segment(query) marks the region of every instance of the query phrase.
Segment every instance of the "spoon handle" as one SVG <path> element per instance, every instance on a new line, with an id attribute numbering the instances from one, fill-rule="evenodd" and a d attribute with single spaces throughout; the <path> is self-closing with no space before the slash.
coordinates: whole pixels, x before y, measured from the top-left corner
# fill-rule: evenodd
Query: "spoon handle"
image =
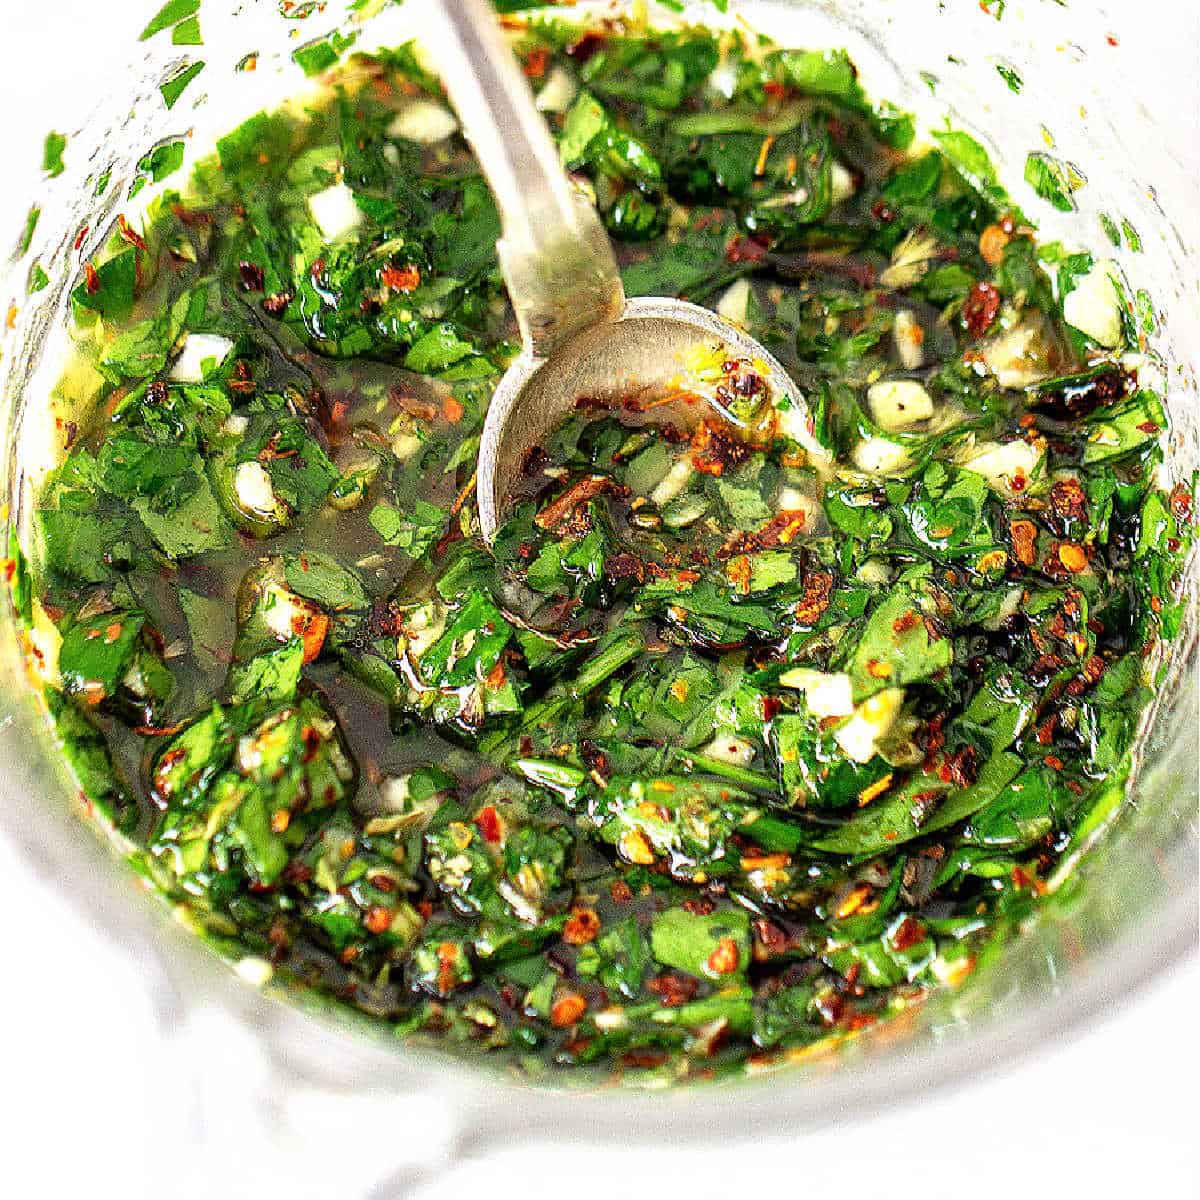
<path id="1" fill-rule="evenodd" d="M 441 28 L 426 42 L 436 58 L 443 82 L 495 196 L 504 234 L 496 249 L 527 352 L 544 358 L 565 340 L 595 323 L 621 315 L 625 297 L 611 246 L 592 205 L 571 185 L 528 84 L 498 28 L 494 11 L 485 0 L 435 0 Z"/>

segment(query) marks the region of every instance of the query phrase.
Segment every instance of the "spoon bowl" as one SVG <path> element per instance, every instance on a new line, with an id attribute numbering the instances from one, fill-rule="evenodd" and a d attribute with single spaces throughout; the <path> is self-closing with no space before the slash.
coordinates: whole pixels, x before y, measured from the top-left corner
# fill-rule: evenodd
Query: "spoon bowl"
<path id="1" fill-rule="evenodd" d="M 789 435 L 799 441 L 794 429 L 808 434 L 808 450 L 823 453 L 811 435 L 803 398 L 780 363 L 745 331 L 706 308 L 679 299 L 640 297 L 627 300 L 619 317 L 588 326 L 544 357 L 526 350 L 513 362 L 494 393 L 484 425 L 478 459 L 477 496 L 482 536 L 490 542 L 504 520 L 507 501 L 537 450 L 544 447 L 554 428 L 582 407 L 646 412 L 668 404 L 691 425 L 710 417 L 743 429 L 767 432 L 785 412 Z"/>

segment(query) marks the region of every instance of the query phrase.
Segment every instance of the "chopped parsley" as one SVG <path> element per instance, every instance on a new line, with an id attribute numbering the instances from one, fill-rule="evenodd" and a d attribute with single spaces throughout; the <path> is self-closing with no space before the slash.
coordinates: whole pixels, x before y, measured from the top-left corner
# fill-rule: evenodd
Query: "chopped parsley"
<path id="1" fill-rule="evenodd" d="M 924 993 L 965 979 L 986 947 L 1021 927 L 1062 865 L 1118 807 L 1140 718 L 1157 682 L 1158 647 L 1180 628 L 1179 574 L 1193 538 L 1192 481 L 1158 482 L 1166 403 L 1126 356 L 1138 333 L 1111 264 L 1039 244 L 976 137 L 946 128 L 916 154 L 912 119 L 866 96 L 850 59 L 697 28 L 586 36 L 544 19 L 512 34 L 565 161 L 595 199 L 631 294 L 687 296 L 742 324 L 787 365 L 811 415 L 774 402 L 752 362 L 712 362 L 721 408 L 636 395 L 603 412 L 584 402 L 527 461 L 493 547 L 479 541 L 472 482 L 490 394 L 519 347 L 496 258 L 499 218 L 467 143 L 410 46 L 364 60 L 332 37 L 301 46 L 296 63 L 329 83 L 305 108 L 263 112 L 228 134 L 135 228 L 124 218 L 71 292 L 94 394 L 69 417 L 69 446 L 37 495 L 28 555 L 10 546 L 11 578 L 65 756 L 97 811 L 134 841 L 141 870 L 229 955 L 246 955 L 389 1026 L 512 1061 L 675 1079 L 731 1074 L 888 1019 Z M 198 0 L 170 0 L 142 34 L 199 44 Z M 1033 154 L 1025 180 L 1066 212 L 1078 181 L 1046 154 Z M 133 191 L 179 173 L 185 146 L 174 139 L 146 152 Z M 163 85 L 169 108 L 204 67 L 197 61 Z M 59 172 L 66 140 L 52 134 L 45 169 Z"/>

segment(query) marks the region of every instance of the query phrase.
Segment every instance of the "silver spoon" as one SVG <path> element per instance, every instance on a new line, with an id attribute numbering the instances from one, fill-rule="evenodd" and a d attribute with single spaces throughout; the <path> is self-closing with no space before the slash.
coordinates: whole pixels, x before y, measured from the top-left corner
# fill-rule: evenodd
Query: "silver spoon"
<path id="1" fill-rule="evenodd" d="M 525 79 L 485 0 L 437 0 L 441 28 L 429 44 L 435 51 L 447 91 L 495 196 L 504 233 L 496 249 L 524 344 L 494 393 L 482 433 L 476 486 L 482 536 L 490 542 L 503 519 L 505 505 L 529 455 L 581 401 L 614 406 L 635 395 L 643 405 L 676 396 L 692 396 L 692 415 L 698 420 L 707 401 L 739 425 L 722 402 L 722 367 L 728 364 L 743 383 L 752 376 L 763 389 L 755 420 L 771 420 L 779 409 L 789 412 L 788 433 L 814 455 L 826 454 L 809 431 L 805 400 L 776 359 L 734 324 L 695 304 L 672 298 L 626 298 L 610 243 L 593 206 L 571 183 Z"/>

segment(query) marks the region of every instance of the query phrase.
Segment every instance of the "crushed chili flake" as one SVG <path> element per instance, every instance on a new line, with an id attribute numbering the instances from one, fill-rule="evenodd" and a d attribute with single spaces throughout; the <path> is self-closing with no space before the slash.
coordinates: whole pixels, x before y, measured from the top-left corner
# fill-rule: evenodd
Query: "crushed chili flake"
<path id="1" fill-rule="evenodd" d="M 594 940 L 600 931 L 601 925 L 600 919 L 595 910 L 590 908 L 577 906 L 572 911 L 563 929 L 563 938 L 568 944 L 577 946 L 584 945 Z"/>
<path id="2" fill-rule="evenodd" d="M 740 953 L 737 941 L 731 937 L 721 938 L 707 960 L 707 968 L 717 975 L 731 974 L 737 970 L 740 962 Z"/>
<path id="3" fill-rule="evenodd" d="M 978 337 L 983 336 L 991 326 L 999 310 L 1001 298 L 997 289 L 988 281 L 979 281 L 970 290 L 964 303 L 962 314 L 963 324 L 972 335 Z"/>
<path id="4" fill-rule="evenodd" d="M 409 263 L 402 266 L 389 265 L 384 267 L 380 274 L 380 282 L 390 290 L 404 294 L 411 293 L 421 284 L 421 274 L 419 268 L 414 264 Z"/>
<path id="5" fill-rule="evenodd" d="M 265 288 L 265 270 L 260 266 L 250 261 L 242 261 L 239 265 L 239 273 L 243 290 L 249 292 L 263 292 Z"/>
<path id="6" fill-rule="evenodd" d="M 1018 562 L 1025 566 L 1032 566 L 1036 560 L 1037 527 L 1032 521 L 1025 519 L 1012 520 L 1009 528 L 1014 554 Z"/>
<path id="7" fill-rule="evenodd" d="M 732 264 L 753 263 L 761 262 L 767 255 L 769 251 L 769 245 L 751 236 L 737 235 L 727 244 L 725 255 L 727 261 Z"/>
<path id="8" fill-rule="evenodd" d="M 587 1011 L 587 1002 L 585 998 L 577 993 L 566 993 L 555 1000 L 552 1006 L 550 1015 L 551 1023 L 555 1028 L 565 1028 L 575 1025 Z"/>
<path id="9" fill-rule="evenodd" d="M 814 626 L 829 605 L 833 586 L 833 575 L 827 572 L 817 571 L 806 575 L 804 579 L 804 593 L 794 612 L 797 623 L 802 626 Z"/>
<path id="10" fill-rule="evenodd" d="M 122 214 L 118 216 L 118 227 L 120 238 L 142 251 L 147 251 L 147 243 L 140 233 L 134 230 L 125 216 Z"/>
<path id="11" fill-rule="evenodd" d="M 706 419 L 701 422 L 691 438 L 690 452 L 692 464 L 699 471 L 719 478 L 728 469 L 738 466 L 749 458 L 752 449 L 731 429 L 726 428 Z"/>

